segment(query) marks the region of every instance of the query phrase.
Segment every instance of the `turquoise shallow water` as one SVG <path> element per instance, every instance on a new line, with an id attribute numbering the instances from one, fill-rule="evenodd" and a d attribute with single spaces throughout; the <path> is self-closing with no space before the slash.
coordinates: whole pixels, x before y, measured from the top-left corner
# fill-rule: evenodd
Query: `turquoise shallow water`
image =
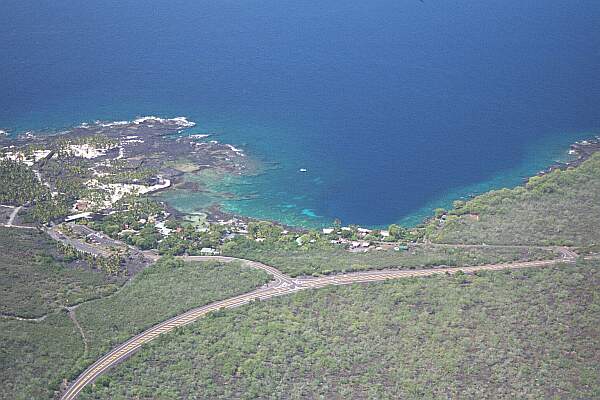
<path id="1" fill-rule="evenodd" d="M 215 203 L 221 204 L 223 210 L 231 213 L 278 221 L 293 226 L 322 227 L 330 225 L 333 220 L 332 216 L 320 215 L 309 205 L 313 204 L 318 207 L 318 201 L 313 197 L 323 187 L 324 181 L 316 172 L 307 168 L 307 172 L 302 172 L 298 169 L 291 170 L 289 166 L 279 164 L 267 166 L 260 174 L 249 176 L 227 176 L 216 179 L 200 179 L 211 191 L 203 193 L 177 192 L 162 196 L 183 212 L 198 212 Z M 449 208 L 454 200 L 467 199 L 471 196 L 495 189 L 520 185 L 528 177 L 534 175 L 557 161 L 564 162 L 572 159 L 568 153 L 569 147 L 573 142 L 595 137 L 595 133 L 566 133 L 554 135 L 529 144 L 523 150 L 523 158 L 512 167 L 502 171 L 489 179 L 442 193 L 401 218 L 369 227 L 382 227 L 390 223 L 399 223 L 406 226 L 416 225 L 431 215 L 435 208 Z M 282 189 L 286 182 L 294 182 L 294 191 L 302 193 L 302 186 L 306 187 L 303 194 L 291 197 L 288 191 Z"/>
<path id="2" fill-rule="evenodd" d="M 597 72 L 600 68 L 600 2 L 593 0 L 570 2 L 558 0 L 491 0 L 486 2 L 395 0 L 349 1 L 268 0 L 228 1 L 160 0 L 149 2 L 139 0 L 82 2 L 77 0 L 3 0 L 0 4 L 0 56 L 3 62 L 0 77 L 0 127 L 21 130 L 44 127 L 58 127 L 95 119 L 131 119 L 137 115 L 186 116 L 199 123 L 196 131 L 214 132 L 217 139 L 234 144 L 275 167 L 258 176 L 220 182 L 214 188 L 236 194 L 235 198 L 179 196 L 177 204 L 194 209 L 212 201 L 222 202 L 227 210 L 293 224 L 321 225 L 339 217 L 343 223 L 377 226 L 399 221 L 412 224 L 438 205 L 447 205 L 452 199 L 500 186 L 514 186 L 561 155 L 578 132 L 600 132 L 600 82 Z"/>

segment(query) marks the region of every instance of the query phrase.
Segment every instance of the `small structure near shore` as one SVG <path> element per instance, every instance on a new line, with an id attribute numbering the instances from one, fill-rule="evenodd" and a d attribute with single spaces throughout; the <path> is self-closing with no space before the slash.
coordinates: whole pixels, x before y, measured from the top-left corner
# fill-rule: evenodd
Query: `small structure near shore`
<path id="1" fill-rule="evenodd" d="M 91 219 L 92 212 L 85 212 L 83 213 L 81 213 L 68 216 L 65 218 L 65 222 L 70 222 L 81 219 Z"/>
<path id="2" fill-rule="evenodd" d="M 218 255 L 221 253 L 217 250 L 212 248 L 203 248 L 200 250 L 200 254 L 204 256 L 211 256 Z"/>

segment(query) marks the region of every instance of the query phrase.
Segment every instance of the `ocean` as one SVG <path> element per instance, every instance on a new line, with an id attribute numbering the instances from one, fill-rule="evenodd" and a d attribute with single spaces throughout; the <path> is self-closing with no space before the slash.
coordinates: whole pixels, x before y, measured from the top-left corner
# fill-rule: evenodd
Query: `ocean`
<path id="1" fill-rule="evenodd" d="M 248 0 L 95 1 L 3 0 L 0 5 L 0 129 L 24 130 L 68 126 L 85 121 L 131 119 L 139 115 L 186 116 L 198 123 L 193 132 L 212 132 L 216 140 L 231 143 L 263 161 L 267 167 L 261 175 L 211 182 L 212 189 L 228 195 L 210 197 L 228 211 L 303 226 L 325 226 L 337 217 L 345 224 L 381 226 L 397 221 L 410 226 L 430 214 L 434 207 L 447 207 L 453 200 L 498 187 L 513 186 L 556 160 L 565 159 L 569 142 L 600 134 L 600 1 L 489 0 L 484 2 L 417 0 L 326 1 Z M 188 194 L 174 201 L 182 208 L 193 212 L 208 202 L 202 195 Z"/>

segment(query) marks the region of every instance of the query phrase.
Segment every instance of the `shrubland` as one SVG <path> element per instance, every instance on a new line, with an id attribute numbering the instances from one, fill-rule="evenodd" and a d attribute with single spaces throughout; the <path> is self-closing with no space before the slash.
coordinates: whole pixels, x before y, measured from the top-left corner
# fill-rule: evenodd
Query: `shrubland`
<path id="1" fill-rule="evenodd" d="M 76 311 L 78 319 L 88 339 L 90 348 L 89 361 L 93 361 L 113 346 L 126 340 L 145 329 L 153 325 L 190 309 L 250 291 L 265 284 L 272 278 L 263 271 L 240 267 L 238 264 L 224 264 L 216 262 L 198 263 L 185 263 L 170 257 L 166 257 L 144 270 L 118 292 L 111 296 L 81 305 Z"/>
<path id="2" fill-rule="evenodd" d="M 36 231 L 11 228 L 0 228 L 0 243 L 3 251 L 0 255 L 0 267 L 4 276 L 0 299 L 0 338 L 3 344 L 0 353 L 1 376 L 3 384 L 0 394 L 1 399 L 52 399 L 63 380 L 71 381 L 92 362 L 114 345 L 167 318 L 192 308 L 249 291 L 268 282 L 270 278 L 266 273 L 232 264 L 206 263 L 186 263 L 170 258 L 165 258 L 138 274 L 123 286 L 123 281 L 75 263 L 63 260 L 48 237 Z M 85 340 L 64 307 L 78 304 L 70 314 L 77 319 L 85 336 Z"/>
<path id="3" fill-rule="evenodd" d="M 466 266 L 539 259 L 555 257 L 551 251 L 537 248 L 510 248 L 485 246 L 465 248 L 443 246 L 432 244 L 413 245 L 396 250 L 392 248 L 377 250 L 372 248 L 366 252 L 351 252 L 338 245 L 332 245 L 322 240 L 309 245 L 299 246 L 294 242 L 286 243 L 271 241 L 258 242 L 241 237 L 222 246 L 223 254 L 262 262 L 271 265 L 292 276 L 311 275 L 323 275 L 340 272 L 347 272 L 376 269 L 402 268 L 406 269 L 427 268 L 439 266 Z"/>
<path id="4" fill-rule="evenodd" d="M 491 191 L 466 202 L 458 201 L 454 209 L 449 212 L 445 221 L 435 220 L 428 226 L 428 237 L 435 242 L 460 244 L 469 243 L 479 244 L 530 245 L 551 245 L 592 246 L 600 244 L 600 153 L 595 153 L 578 167 L 564 170 L 555 170 L 545 175 L 530 178 L 526 185 L 514 188 Z"/>
<path id="5" fill-rule="evenodd" d="M 582 262 L 576 266 L 566 265 L 548 268 L 479 273 L 475 275 L 435 276 L 307 291 L 216 313 L 176 332 L 165 335 L 110 372 L 81 395 L 82 400 L 153 398 L 170 399 L 195 398 L 228 399 L 299 399 L 312 398 L 345 399 L 449 398 L 482 399 L 599 398 L 600 380 L 598 373 L 600 329 L 600 298 L 597 294 L 600 278 L 599 262 Z"/>
<path id="6" fill-rule="evenodd" d="M 66 306 L 74 305 L 95 298 L 102 297 L 114 292 L 123 282 L 122 278 L 108 276 L 98 271 L 92 271 L 87 263 L 64 257 L 57 249 L 56 243 L 40 231 L 0 227 L 0 272 L 3 278 L 0 282 L 0 313 L 27 318 L 38 317 Z"/>

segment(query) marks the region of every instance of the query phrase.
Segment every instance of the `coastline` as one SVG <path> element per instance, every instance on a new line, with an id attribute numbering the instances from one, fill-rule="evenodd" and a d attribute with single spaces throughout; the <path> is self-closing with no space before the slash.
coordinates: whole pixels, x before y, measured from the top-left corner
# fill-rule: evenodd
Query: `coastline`
<path id="1" fill-rule="evenodd" d="M 501 172 L 491 179 L 453 190 L 427 203 L 417 210 L 398 220 L 391 220 L 387 225 L 367 225 L 361 224 L 362 227 L 372 229 L 384 229 L 394 222 L 407 228 L 412 228 L 425 223 L 433 217 L 436 208 L 450 208 L 455 200 L 465 200 L 487 192 L 504 188 L 513 188 L 524 184 L 532 177 L 546 174 L 556 169 L 564 169 L 578 166 L 591 156 L 593 152 L 600 150 L 600 138 L 594 133 L 579 133 L 567 137 L 555 143 L 542 143 L 531 147 L 528 151 L 528 156 L 523 163 L 512 170 Z M 244 198 L 237 198 L 232 199 L 224 198 L 225 204 L 217 205 L 213 208 L 223 214 L 247 218 L 251 220 L 268 220 L 280 225 L 300 229 L 317 229 L 329 227 L 335 218 L 316 220 L 311 218 L 279 219 L 272 219 L 259 213 L 251 215 L 246 215 L 235 205 L 243 202 Z M 301 224 L 295 224 L 291 221 L 306 222 Z M 225 185 L 231 190 L 234 185 Z"/>
<path id="2" fill-rule="evenodd" d="M 599 136 L 595 133 L 586 132 L 566 135 L 558 135 L 552 140 L 544 140 L 529 147 L 526 151 L 527 155 L 522 163 L 509 170 L 504 170 L 484 181 L 462 187 L 443 193 L 407 215 L 394 222 L 406 227 L 413 227 L 429 220 L 433 215 L 435 208 L 450 208 L 454 200 L 465 200 L 487 192 L 504 188 L 512 188 L 523 185 L 532 177 L 546 174 L 555 169 L 564 169 L 577 166 L 587 159 L 599 145 Z"/>
<path id="3" fill-rule="evenodd" d="M 600 138 L 593 134 L 585 133 L 573 135 L 576 140 L 565 146 L 565 140 L 550 145 L 545 151 L 535 146 L 530 149 L 529 155 L 537 160 L 531 164 L 527 160 L 520 166 L 511 171 L 504 171 L 488 181 L 481 182 L 449 192 L 448 194 L 426 204 L 416 212 L 412 213 L 398 221 L 390 221 L 390 224 L 396 223 L 409 228 L 425 223 L 433 217 L 435 208 L 446 208 L 451 207 L 453 201 L 471 198 L 489 191 L 515 187 L 526 183 L 530 177 L 544 175 L 556 169 L 563 169 L 576 167 L 586 160 L 595 152 L 600 150 Z M 246 221 L 268 220 L 289 230 L 301 230 L 326 228 L 330 226 L 333 219 L 314 224 L 293 224 L 290 220 L 272 219 L 258 215 L 246 215 L 230 205 L 243 202 L 249 198 L 239 197 L 231 190 L 237 186 L 245 183 L 227 183 L 227 179 L 234 180 L 240 177 L 222 175 L 218 177 L 213 177 L 204 182 L 204 188 L 207 195 L 218 193 L 217 198 L 221 200 L 220 204 L 216 202 L 205 209 L 207 219 L 216 222 L 234 218 Z M 365 228 L 376 229 L 387 228 L 388 225 L 360 225 Z M 219 191 L 226 188 L 225 192 Z"/>
<path id="4" fill-rule="evenodd" d="M 103 121 L 85 122 L 71 127 L 54 130 L 15 132 L 12 136 L 0 136 L 0 160 L 25 165 L 33 169 L 33 173 L 51 192 L 52 197 L 61 197 L 61 214 L 66 214 L 69 207 L 68 218 L 86 218 L 94 213 L 110 209 L 124 197 L 134 193 L 152 196 L 167 192 L 184 181 L 187 172 L 210 170 L 226 175 L 242 175 L 250 172 L 256 167 L 241 149 L 214 140 L 204 141 L 210 135 L 200 134 L 186 135 L 187 131 L 197 125 L 184 117 L 166 118 L 147 116 L 125 121 Z M 61 182 L 70 180 L 70 189 L 63 188 Z"/>
<path id="5" fill-rule="evenodd" d="M 255 192 L 252 183 L 257 179 L 268 179 L 262 175 L 271 168 L 282 168 L 276 163 L 271 163 L 261 160 L 253 154 L 246 154 L 237 144 L 221 143 L 213 138 L 213 134 L 192 129 L 197 125 L 184 117 L 167 118 L 149 116 L 136 118 L 130 121 L 99 121 L 81 123 L 72 127 L 38 132 L 15 132 L 5 139 L 24 143 L 35 138 L 54 137 L 65 133 L 80 136 L 98 132 L 119 138 L 133 146 L 142 146 L 141 154 L 150 149 L 137 135 L 118 133 L 122 130 L 143 128 L 145 136 L 154 137 L 163 157 L 169 158 L 160 161 L 162 174 L 171 184 L 148 195 L 165 202 L 171 210 L 179 215 L 201 215 L 204 220 L 216 222 L 234 218 L 243 221 L 268 220 L 286 228 L 299 230 L 329 227 L 335 216 L 322 216 L 316 211 L 303 205 L 302 198 L 292 198 L 274 208 L 267 203 L 261 204 L 260 197 L 265 194 Z M 466 199 L 491 190 L 518 186 L 531 176 L 543 174 L 558 168 L 566 168 L 578 165 L 588 157 L 596 143 L 593 132 L 573 134 L 557 135 L 548 144 L 546 138 L 528 148 L 527 155 L 521 164 L 509 170 L 501 171 L 495 176 L 487 180 L 449 191 L 426 203 L 418 209 L 397 220 L 388 221 L 412 228 L 432 217 L 435 208 L 449 208 L 454 200 Z M 208 162 L 203 157 L 192 162 L 181 159 L 181 143 L 192 146 L 191 153 L 206 152 L 212 157 Z M 320 184 L 319 177 L 313 178 L 303 173 L 300 179 L 311 178 L 314 184 Z M 387 225 L 376 225 L 360 224 L 367 228 L 383 228 Z M 179 145 L 165 152 L 164 148 Z M 254 207 L 248 208 L 249 201 Z M 354 221 L 343 221 L 350 224 Z"/>

